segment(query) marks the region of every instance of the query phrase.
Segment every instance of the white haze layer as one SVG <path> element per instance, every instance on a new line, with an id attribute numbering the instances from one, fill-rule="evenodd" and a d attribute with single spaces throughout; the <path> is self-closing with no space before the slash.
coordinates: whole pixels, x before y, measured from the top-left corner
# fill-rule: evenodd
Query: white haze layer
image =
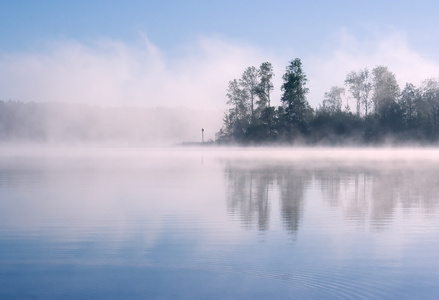
<path id="1" fill-rule="evenodd" d="M 309 81 L 309 103 L 316 108 L 322 102 L 323 96 L 334 85 L 342 86 L 347 73 L 365 67 L 371 69 L 378 65 L 387 65 L 395 74 L 402 89 L 407 81 L 419 86 L 424 79 L 439 77 L 439 63 L 436 57 L 426 57 L 414 49 L 403 32 L 390 31 L 373 35 L 368 40 L 352 35 L 347 29 L 334 34 L 330 44 L 322 42 L 322 48 L 308 53 L 301 54 L 294 50 L 294 44 L 289 50 L 277 49 L 273 52 L 256 46 L 216 37 L 202 37 L 190 44 L 177 46 L 172 52 L 167 52 L 157 46 L 143 34 L 135 44 L 105 38 L 87 43 L 73 40 L 54 41 L 46 44 L 40 49 L 21 52 L 0 52 L 0 100 L 15 100 L 27 102 L 48 102 L 81 103 L 104 106 L 185 108 L 216 111 L 215 117 L 200 122 L 200 117 L 188 118 L 188 123 L 193 130 L 189 137 L 171 138 L 167 143 L 186 141 L 200 141 L 200 128 L 207 128 L 206 139 L 214 139 L 214 133 L 220 129 L 222 112 L 228 108 L 226 94 L 228 82 L 232 79 L 239 78 L 245 68 L 252 65 L 257 67 L 264 61 L 270 61 L 274 67 L 274 90 L 272 94 L 272 105 L 280 105 L 282 75 L 289 61 L 297 57 L 301 58 Z"/>
<path id="2" fill-rule="evenodd" d="M 166 54 L 149 41 L 146 37 L 142 36 L 136 44 L 129 44 L 114 40 L 104 39 L 87 44 L 71 40 L 49 44 L 45 51 L 20 53 L 3 53 L 0 58 L 0 99 L 7 100 L 36 101 L 34 102 L 48 101 L 102 104 L 115 106 L 179 107 L 219 109 L 225 107 L 225 92 L 229 80 L 240 73 L 246 66 L 260 61 L 262 57 L 255 49 L 249 46 L 235 45 L 216 39 L 203 38 L 192 45 L 183 46 L 176 57 Z"/>
<path id="3" fill-rule="evenodd" d="M 303 54 L 290 50 L 286 52 L 279 48 L 275 53 L 250 45 L 228 40 L 224 38 L 200 38 L 191 45 L 182 45 L 171 53 L 167 53 L 152 43 L 143 34 L 136 43 L 129 44 L 117 40 L 103 39 L 88 43 L 71 40 L 52 42 L 42 50 L 13 53 L 0 53 L 0 99 L 42 102 L 50 102 L 55 101 L 99 104 L 156 107 L 182 107 L 209 109 L 223 109 L 227 107 L 225 94 L 229 80 L 240 77 L 245 67 L 253 65 L 257 67 L 264 61 L 273 62 L 275 75 L 274 80 L 273 105 L 279 105 L 280 89 L 283 74 L 288 61 L 297 57 L 301 58 L 309 81 L 308 85 L 310 89 L 309 100 L 313 107 L 317 107 L 322 100 L 324 93 L 334 85 L 343 85 L 347 72 L 365 67 L 372 68 L 378 65 L 387 65 L 396 75 L 401 87 L 408 81 L 418 86 L 424 79 L 439 76 L 439 63 L 436 57 L 426 57 L 414 50 L 403 32 L 393 31 L 382 34 L 377 34 L 369 40 L 364 40 L 353 35 L 345 29 L 333 35 L 332 46 L 322 42 L 322 49 Z"/>

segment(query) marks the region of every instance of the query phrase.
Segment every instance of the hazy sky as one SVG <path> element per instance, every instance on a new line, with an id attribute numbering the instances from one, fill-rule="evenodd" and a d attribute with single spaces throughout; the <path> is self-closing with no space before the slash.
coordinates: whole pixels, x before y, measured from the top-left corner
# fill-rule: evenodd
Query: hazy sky
<path id="1" fill-rule="evenodd" d="M 319 105 L 325 92 L 333 85 L 341 85 L 348 71 L 385 64 L 395 73 L 402 87 L 407 81 L 419 85 L 423 79 L 439 76 L 439 1 L 257 1 L 81 1 L 35 1 L 1 0 L 0 5 L 0 100 L 85 102 L 115 105 L 176 106 L 211 108 L 225 108 L 227 81 L 240 76 L 245 67 L 271 61 L 275 68 L 275 89 L 273 105 L 279 104 L 281 77 L 289 61 L 297 57 L 301 58 L 309 81 L 310 94 L 308 98 L 313 108 Z"/>

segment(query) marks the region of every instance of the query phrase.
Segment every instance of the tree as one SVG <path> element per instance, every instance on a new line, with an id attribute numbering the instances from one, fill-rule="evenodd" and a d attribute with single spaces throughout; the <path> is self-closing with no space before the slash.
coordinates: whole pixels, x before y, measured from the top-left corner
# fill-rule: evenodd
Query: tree
<path id="1" fill-rule="evenodd" d="M 242 77 L 239 82 L 243 90 L 249 96 L 250 106 L 250 113 L 251 121 L 253 124 L 255 115 L 254 114 L 255 110 L 254 107 L 255 103 L 255 99 L 258 93 L 259 84 L 258 79 L 258 70 L 253 66 L 247 68 L 242 75 Z"/>
<path id="2" fill-rule="evenodd" d="M 424 81 L 420 89 L 421 97 L 421 108 L 423 120 L 424 127 L 424 131 L 428 137 L 433 138 L 437 135 L 437 131 L 439 130 L 439 82 L 436 80 L 431 78 Z"/>
<path id="3" fill-rule="evenodd" d="M 394 73 L 390 72 L 386 66 L 376 66 L 372 71 L 373 93 L 372 100 L 374 104 L 376 112 L 380 115 L 384 114 L 386 109 L 387 110 L 396 103 L 397 100 L 400 93 L 400 89 L 398 84 Z"/>
<path id="4" fill-rule="evenodd" d="M 307 78 L 302 68 L 301 59 L 297 58 L 290 62 L 286 69 L 286 71 L 282 78 L 284 82 L 281 88 L 283 94 L 281 100 L 285 109 L 286 117 L 289 124 L 297 127 L 302 133 L 306 133 L 309 129 L 309 122 L 312 114 L 312 110 L 306 98 L 306 94 L 310 91 L 305 86 L 307 82 Z"/>
<path id="5" fill-rule="evenodd" d="M 260 108 L 269 107 L 270 107 L 270 93 L 273 89 L 272 78 L 274 76 L 272 64 L 268 62 L 263 62 L 265 63 L 262 63 L 259 69 L 259 76 L 260 80 L 258 90 L 259 102 L 258 104 Z"/>
<path id="6" fill-rule="evenodd" d="M 321 109 L 326 112 L 330 114 L 334 114 L 341 111 L 342 105 L 342 98 L 346 90 L 342 87 L 333 86 L 330 91 L 324 94 L 324 98 Z"/>
<path id="7" fill-rule="evenodd" d="M 248 114 L 248 110 L 249 106 L 248 99 L 249 99 L 247 91 L 242 89 L 241 88 L 237 80 L 235 79 L 231 81 L 230 80 L 228 87 L 227 93 L 226 95 L 228 98 L 227 104 L 232 105 L 237 117 L 242 119 L 246 117 Z"/>
<path id="8" fill-rule="evenodd" d="M 346 78 L 345 83 L 347 86 L 353 97 L 357 101 L 356 110 L 357 116 L 360 116 L 361 106 L 362 104 L 365 109 L 365 115 L 367 116 L 370 109 L 371 104 L 370 99 L 370 92 L 372 89 L 372 85 L 370 77 L 369 70 L 366 68 L 357 72 L 353 71 L 348 74 Z"/>
<path id="9" fill-rule="evenodd" d="M 225 131 L 224 136 L 228 137 L 232 137 L 236 138 L 244 136 L 249 123 L 249 96 L 246 90 L 242 89 L 240 85 L 236 79 L 229 82 L 227 93 L 226 95 L 228 99 L 227 103 L 233 107 L 229 111 L 228 116 L 227 113 L 223 119 L 225 127 Z"/>
<path id="10" fill-rule="evenodd" d="M 406 83 L 405 87 L 401 93 L 401 96 L 399 102 L 402 112 L 405 124 L 407 127 L 412 128 L 416 126 L 416 121 L 419 111 L 418 103 L 420 99 L 420 93 L 418 89 L 414 85 L 410 83 Z"/>

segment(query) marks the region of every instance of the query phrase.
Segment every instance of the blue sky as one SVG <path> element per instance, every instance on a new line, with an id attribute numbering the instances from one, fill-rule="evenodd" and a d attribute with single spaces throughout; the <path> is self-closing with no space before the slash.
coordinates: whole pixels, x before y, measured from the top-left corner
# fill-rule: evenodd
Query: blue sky
<path id="1" fill-rule="evenodd" d="M 274 98 L 279 98 L 282 73 L 289 60 L 300 57 L 309 80 L 309 101 L 315 108 L 320 103 L 324 93 L 333 85 L 342 85 L 346 72 L 366 67 L 371 68 L 377 65 L 387 65 L 396 75 L 401 85 L 408 81 L 418 85 L 426 78 L 439 76 L 439 17 L 439 1 L 213 1 L 15 1 L 3 0 L 0 4 L 0 100 L 85 102 L 114 105 L 181 106 L 211 108 L 225 108 L 227 81 L 239 77 L 245 67 L 268 61 L 274 64 L 276 77 Z"/>

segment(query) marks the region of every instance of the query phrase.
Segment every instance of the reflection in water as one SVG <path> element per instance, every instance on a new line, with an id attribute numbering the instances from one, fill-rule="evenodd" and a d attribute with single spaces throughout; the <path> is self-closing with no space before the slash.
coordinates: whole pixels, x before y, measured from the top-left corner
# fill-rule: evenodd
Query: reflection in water
<path id="1" fill-rule="evenodd" d="M 283 164 L 262 162 L 247 162 L 225 161 L 225 172 L 228 185 L 227 206 L 230 214 L 240 216 L 244 227 L 251 228 L 256 227 L 260 230 L 265 230 L 269 228 L 271 202 L 277 200 L 280 205 L 280 214 L 286 230 L 291 233 L 297 232 L 302 218 L 306 191 L 313 182 L 322 192 L 322 196 L 332 208 L 338 208 L 342 210 L 346 221 L 362 224 L 369 222 L 374 229 L 382 229 L 392 221 L 396 209 L 410 210 L 415 208 L 423 210 L 426 215 L 436 215 L 438 206 L 439 180 L 436 175 L 438 168 L 435 164 L 418 162 L 405 163 L 391 162 L 360 162 L 353 164 L 339 161 L 329 164 L 322 161 L 314 161 L 298 162 L 290 161 Z"/>
<path id="2" fill-rule="evenodd" d="M 226 168 L 225 172 L 229 183 L 227 202 L 228 210 L 230 214 L 240 213 L 242 223 L 245 227 L 250 228 L 256 223 L 259 230 L 268 230 L 270 207 L 268 199 L 269 190 L 274 180 L 273 175 L 269 170 L 262 169 L 258 170 L 234 168 Z"/>
<path id="3" fill-rule="evenodd" d="M 62 299 L 66 298 L 95 299 L 119 298 L 176 299 L 426 299 L 436 298 L 439 269 L 437 257 L 439 226 L 438 198 L 439 192 L 438 159 L 427 162 L 422 151 L 413 151 L 419 157 L 414 160 L 374 159 L 384 151 L 320 151 L 308 149 L 230 150 L 201 149 L 161 149 L 108 149 L 85 152 L 36 154 L 32 151 L 24 154 L 0 154 L 0 299 Z"/>
<path id="4" fill-rule="evenodd" d="M 372 226 L 377 229 L 381 228 L 392 221 L 395 211 L 400 208 L 406 211 L 412 209 L 422 209 L 424 213 L 433 215 L 437 212 L 439 189 L 438 180 L 436 175 L 438 168 L 435 164 L 423 165 L 418 163 L 404 164 L 387 163 L 373 166 L 367 166 L 361 165 L 339 169 L 335 172 L 330 170 L 316 170 L 316 178 L 321 187 L 324 196 L 332 206 L 342 208 L 347 219 L 352 221 L 363 222 L 370 218 Z"/>
<path id="5" fill-rule="evenodd" d="M 311 176 L 307 170 L 288 168 L 289 169 L 284 169 L 279 172 L 277 180 L 280 192 L 281 214 L 283 222 L 288 232 L 295 233 L 299 230 L 299 225 L 302 215 L 302 210 L 305 190 L 310 180 Z"/>
<path id="6" fill-rule="evenodd" d="M 226 177 L 228 181 L 228 194 L 227 201 L 228 209 L 230 214 L 239 214 L 244 226 L 250 228 L 254 226 L 256 222 L 258 230 L 266 230 L 269 228 L 270 212 L 270 192 L 277 188 L 280 199 L 280 211 L 282 220 L 285 227 L 288 232 L 293 233 L 297 232 L 302 214 L 302 210 L 305 190 L 311 179 L 311 175 L 308 170 L 279 166 L 267 166 L 259 167 L 251 164 L 247 166 L 235 166 L 231 163 L 228 163 L 225 170 Z"/>

